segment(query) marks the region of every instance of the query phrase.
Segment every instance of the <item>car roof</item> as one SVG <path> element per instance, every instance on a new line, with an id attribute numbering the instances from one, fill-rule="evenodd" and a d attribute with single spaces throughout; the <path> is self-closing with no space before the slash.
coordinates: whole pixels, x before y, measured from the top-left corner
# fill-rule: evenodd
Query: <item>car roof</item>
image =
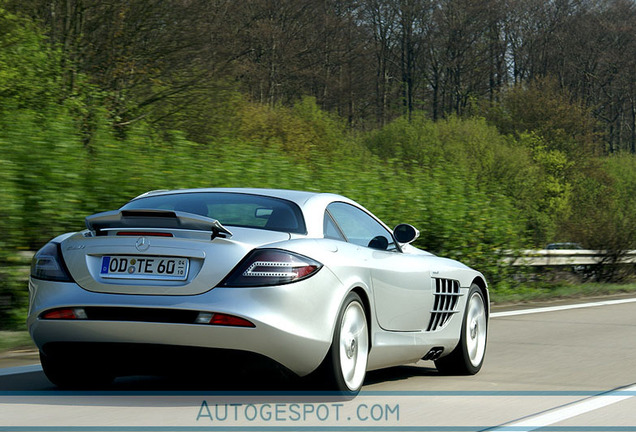
<path id="1" fill-rule="evenodd" d="M 258 195 L 282 199 L 290 201 L 298 205 L 303 213 L 309 237 L 322 237 L 323 229 L 323 217 L 325 208 L 333 201 L 349 203 L 372 215 L 371 212 L 353 200 L 337 194 L 280 189 L 254 188 L 195 188 L 193 189 L 163 190 L 150 191 L 136 197 L 133 201 L 140 198 L 154 196 L 177 194 L 200 193 L 232 193 Z M 392 231 L 383 222 L 376 218 L 387 230 Z"/>
<path id="2" fill-rule="evenodd" d="M 348 202 L 352 201 L 347 198 L 336 194 L 280 189 L 256 188 L 191 188 L 193 189 L 161 190 L 150 191 L 138 196 L 133 199 L 134 200 L 144 197 L 152 196 L 178 194 L 215 192 L 220 193 L 237 193 L 266 196 L 283 199 L 293 202 L 302 208 L 310 200 L 318 198 L 322 198 L 330 201 L 337 200 L 335 201 L 343 200 Z"/>

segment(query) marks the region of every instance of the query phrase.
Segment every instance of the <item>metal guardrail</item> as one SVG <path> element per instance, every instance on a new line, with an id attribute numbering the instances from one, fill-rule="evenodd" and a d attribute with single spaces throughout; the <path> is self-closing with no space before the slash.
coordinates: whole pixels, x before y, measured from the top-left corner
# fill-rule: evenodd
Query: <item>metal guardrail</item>
<path id="1" fill-rule="evenodd" d="M 504 262 L 514 266 L 576 266 L 595 265 L 608 263 L 629 264 L 636 264 L 636 250 L 628 251 L 623 254 L 615 261 L 608 259 L 607 251 L 595 250 L 565 249 L 561 250 L 543 250 L 522 250 L 515 253 L 511 252 L 509 257 L 504 258 Z"/>

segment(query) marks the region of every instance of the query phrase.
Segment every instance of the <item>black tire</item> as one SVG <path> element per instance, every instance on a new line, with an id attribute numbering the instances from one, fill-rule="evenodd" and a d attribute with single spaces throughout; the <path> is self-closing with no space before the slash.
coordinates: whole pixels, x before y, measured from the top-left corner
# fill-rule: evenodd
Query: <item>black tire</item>
<path id="1" fill-rule="evenodd" d="M 40 360 L 44 373 L 51 382 L 62 389 L 78 389 L 82 390 L 93 389 L 101 389 L 109 386 L 112 382 L 114 378 L 104 367 L 80 356 L 78 359 L 64 356 L 48 356 L 40 351 Z"/>
<path id="2" fill-rule="evenodd" d="M 487 327 L 488 323 L 487 314 L 487 309 L 483 293 L 477 285 L 473 284 L 468 294 L 462 325 L 460 339 L 458 344 L 454 350 L 448 355 L 436 360 L 435 364 L 439 372 L 446 375 L 473 375 L 479 372 L 484 362 L 487 342 Z"/>
<path id="3" fill-rule="evenodd" d="M 345 396 L 353 396 L 357 395 L 364 382 L 369 352 L 369 333 L 366 314 L 362 301 L 358 295 L 352 292 L 347 295 L 337 317 L 331 348 L 318 371 L 317 378 L 321 380 L 322 387 L 330 391 L 334 391 Z"/>

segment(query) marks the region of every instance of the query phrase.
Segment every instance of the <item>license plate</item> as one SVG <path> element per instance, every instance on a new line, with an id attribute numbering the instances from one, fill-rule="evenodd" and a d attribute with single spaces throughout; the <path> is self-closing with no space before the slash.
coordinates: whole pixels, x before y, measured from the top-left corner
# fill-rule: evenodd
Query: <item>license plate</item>
<path id="1" fill-rule="evenodd" d="M 185 258 L 154 256 L 102 256 L 100 275 L 105 278 L 132 279 L 169 280 L 184 280 L 187 278 L 189 266 L 189 259 Z"/>

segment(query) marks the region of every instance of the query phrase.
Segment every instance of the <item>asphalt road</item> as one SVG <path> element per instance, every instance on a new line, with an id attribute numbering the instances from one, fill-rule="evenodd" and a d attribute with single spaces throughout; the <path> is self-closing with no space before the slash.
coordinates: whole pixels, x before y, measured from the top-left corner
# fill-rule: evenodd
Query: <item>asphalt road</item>
<path id="1" fill-rule="evenodd" d="M 86 431 L 251 430 L 255 431 L 294 430 L 357 430 L 450 431 L 495 430 L 518 431 L 533 430 L 576 431 L 636 431 L 636 298 L 616 303 L 571 309 L 545 310 L 508 316 L 498 311 L 491 320 L 486 364 L 479 374 L 469 377 L 448 377 L 439 375 L 431 363 L 425 362 L 369 373 L 362 392 L 357 398 L 347 401 L 329 396 L 298 393 L 293 383 L 277 380 L 230 377 L 217 385 L 203 384 L 194 379 L 186 382 L 146 377 L 119 379 L 111 392 L 91 393 L 58 392 L 35 366 L 0 370 L 0 431 L 56 431 L 65 430 Z"/>

